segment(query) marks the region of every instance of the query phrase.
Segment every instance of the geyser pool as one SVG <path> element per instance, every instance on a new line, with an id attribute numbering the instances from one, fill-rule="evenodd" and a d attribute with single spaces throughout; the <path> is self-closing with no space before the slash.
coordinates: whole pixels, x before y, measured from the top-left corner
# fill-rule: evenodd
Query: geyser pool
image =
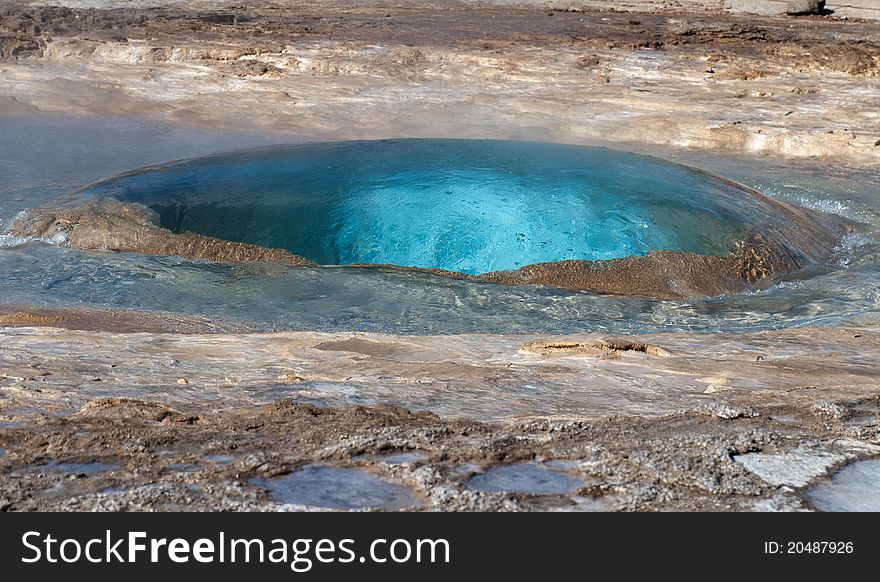
<path id="1" fill-rule="evenodd" d="M 602 260 L 644 255 L 662 249 L 720 256 L 729 254 L 746 229 L 771 217 L 773 205 L 736 185 L 700 171 L 648 157 L 599 148 L 511 141 L 405 139 L 315 144 L 256 150 L 200 158 L 138 171 L 97 185 L 84 193 L 143 204 L 158 213 L 160 225 L 176 233 L 191 232 L 220 239 L 282 249 L 324 265 L 385 264 L 479 274 L 571 259 Z"/>
<path id="2" fill-rule="evenodd" d="M 152 134 L 136 131 L 112 133 L 113 165 L 60 146 L 48 164 L 27 145 L 32 133 L 21 131 L 22 147 L 7 151 L 6 172 L 0 180 L 0 262 L 0 292 L 10 306 L 111 310 L 138 310 L 167 321 L 197 317 L 206 330 L 297 330 L 420 333 L 544 333 L 756 330 L 808 325 L 867 324 L 878 317 L 877 275 L 880 271 L 875 175 L 862 173 L 834 175 L 821 166 L 768 165 L 768 160 L 698 162 L 781 198 L 777 201 L 713 175 L 653 158 L 603 149 L 516 142 L 441 140 L 403 140 L 296 145 L 234 152 L 151 166 L 99 182 L 57 200 L 64 189 L 75 190 L 77 181 L 139 165 Z M 159 248 L 149 251 L 115 246 L 103 240 L 104 216 L 93 223 L 96 246 L 83 247 L 57 233 L 54 221 L 33 231 L 15 235 L 16 226 L 92 200 L 141 200 L 171 229 L 186 230 L 170 219 L 197 219 L 205 208 L 219 213 L 204 225 L 226 239 L 237 224 L 249 235 L 276 236 L 287 231 L 262 229 L 249 219 L 260 214 L 266 225 L 305 227 L 307 215 L 285 216 L 298 192 L 289 176 L 300 176 L 306 185 L 340 177 L 326 168 L 348 168 L 358 176 L 419 164 L 451 164 L 450 160 L 508 183 L 543 166 L 544 182 L 555 177 L 582 193 L 606 179 L 630 182 L 640 192 L 653 191 L 657 199 L 624 206 L 627 217 L 635 207 L 663 206 L 667 198 L 677 211 L 663 207 L 649 217 L 662 245 L 691 251 L 727 254 L 747 230 L 777 241 L 782 255 L 802 259 L 807 268 L 716 297 L 686 296 L 673 300 L 582 293 L 553 284 L 521 286 L 486 284 L 493 277 L 439 277 L 427 272 L 376 267 L 296 267 L 277 263 L 200 261 Z M 815 220 L 815 213 L 803 215 L 799 205 L 840 213 L 865 225 L 865 231 L 845 237 L 827 260 L 812 261 L 815 229 L 801 227 Z M 653 275 L 674 283 L 686 261 L 677 255 Z M 526 199 L 533 202 L 530 215 L 539 226 L 549 224 L 540 213 L 544 190 L 537 188 Z M 694 213 L 707 217 L 716 228 L 685 228 Z M 52 125 L 52 143 L 63 147 L 71 137 Z M 324 241 L 335 241 L 339 232 L 326 228 L 314 235 Z M 619 260 L 630 265 L 630 258 L 598 262 L 597 273 Z M 273 195 L 280 205 L 271 209 L 272 179 L 279 186 Z M 631 246 L 650 239 L 617 237 Z M 434 217 L 412 215 L 412 220 L 435 224 Z M 568 263 L 551 263 L 571 272 Z M 178 148 L 168 156 L 188 153 Z M 443 150 L 460 155 L 435 155 Z M 663 220 L 678 214 L 682 220 Z"/>

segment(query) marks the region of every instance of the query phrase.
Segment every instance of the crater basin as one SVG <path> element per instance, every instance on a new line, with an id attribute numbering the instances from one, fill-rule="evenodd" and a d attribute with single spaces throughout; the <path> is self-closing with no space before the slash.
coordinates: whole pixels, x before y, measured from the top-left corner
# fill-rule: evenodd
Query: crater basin
<path id="1" fill-rule="evenodd" d="M 401 139 L 397 140 L 339 142 L 278 147 L 204 157 L 136 171 L 92 186 L 82 193 L 141 204 L 155 212 L 154 220 L 173 233 L 191 233 L 285 251 L 323 265 L 380 264 L 443 270 L 475 275 L 567 260 L 598 261 L 645 255 L 661 249 L 710 256 L 728 256 L 749 233 L 787 227 L 793 216 L 780 211 L 780 204 L 718 176 L 651 157 L 598 148 L 544 143 L 482 140 Z M 795 256 L 809 255 L 808 249 L 787 247 Z"/>
<path id="2" fill-rule="evenodd" d="M 355 331 L 410 333 L 542 333 L 754 330 L 793 325 L 839 325 L 841 321 L 875 317 L 876 246 L 871 183 L 859 174 L 849 181 L 794 181 L 788 168 L 770 169 L 763 160 L 736 172 L 713 166 L 775 195 L 779 200 L 712 174 L 655 158 L 600 148 L 512 141 L 406 139 L 276 146 L 207 156 L 150 166 L 98 182 L 58 199 L 57 189 L 45 192 L 23 213 L 20 204 L 0 210 L 0 266 L 4 272 L 3 293 L 11 304 L 84 309 L 132 309 L 204 317 L 225 329 Z M 826 199 L 841 200 L 858 180 L 866 181 L 845 217 L 819 213 Z M 15 164 L 38 173 L 26 156 Z"/>

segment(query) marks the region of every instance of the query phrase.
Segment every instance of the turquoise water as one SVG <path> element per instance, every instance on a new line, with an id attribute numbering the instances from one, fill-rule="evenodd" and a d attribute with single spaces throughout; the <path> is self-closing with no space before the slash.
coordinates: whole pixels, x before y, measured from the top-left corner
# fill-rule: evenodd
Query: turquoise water
<path id="1" fill-rule="evenodd" d="M 644 254 L 660 249 L 726 255 L 743 228 L 763 212 L 760 202 L 743 195 L 743 191 L 712 176 L 654 158 L 604 149 L 529 142 L 412 139 L 314 144 L 218 155 L 162 166 L 114 179 L 85 190 L 82 195 L 109 196 L 146 205 L 160 214 L 161 225 L 175 232 L 189 232 L 287 250 L 322 264 L 343 265 L 366 263 L 433 268 L 476 274 L 568 259 L 609 259 Z"/>
<path id="2" fill-rule="evenodd" d="M 131 309 L 203 317 L 217 324 L 215 329 L 358 331 L 405 333 L 574 333 L 585 331 L 636 333 L 663 331 L 732 331 L 820 325 L 876 324 L 880 319 L 880 246 L 875 233 L 880 232 L 880 178 L 874 173 L 827 166 L 770 163 L 766 160 L 705 157 L 687 161 L 758 188 L 776 198 L 846 217 L 865 225 L 866 232 L 844 239 L 828 263 L 791 276 L 773 286 L 735 295 L 678 301 L 602 296 L 550 288 L 491 285 L 417 273 L 358 267 L 300 268 L 269 264 L 231 265 L 139 254 L 79 251 L 39 241 L 0 240 L 0 299 L 5 305 Z M 0 230 L 22 210 L 47 203 L 99 179 L 149 163 L 268 143 L 264 136 L 202 132 L 139 120 L 48 118 L 0 118 Z M 646 213 L 657 200 L 628 198 L 622 212 L 601 213 L 589 208 L 599 220 L 650 218 L 655 239 L 609 232 L 602 249 L 649 247 L 659 240 L 666 244 L 703 252 L 725 246 L 730 234 L 766 212 L 763 203 L 720 180 L 696 187 L 705 175 L 651 157 L 562 146 L 535 163 L 549 169 L 582 155 L 593 161 L 577 167 L 578 180 L 565 180 L 569 195 L 588 192 L 586 174 L 609 169 L 603 154 L 630 169 L 618 177 L 644 192 L 649 182 L 639 163 L 655 168 L 658 182 L 672 199 L 681 201 L 676 210 L 661 209 Z M 253 153 L 214 156 L 166 166 L 103 183 L 97 190 L 135 197 L 158 207 L 177 195 L 187 209 L 211 197 L 210 189 L 175 190 L 169 178 L 190 168 L 194 186 L 218 182 L 204 181 L 226 160 L 244 160 Z M 531 232 L 557 232 L 534 204 L 515 216 L 535 226 Z M 464 160 L 479 171 L 487 172 L 486 157 L 499 161 L 502 156 L 476 149 Z M 344 228 L 315 233 L 335 245 L 350 239 Z M 374 216 L 348 212 L 379 233 L 383 222 Z M 240 194 L 228 195 L 236 216 L 247 218 Z M 308 221 L 284 219 L 262 212 L 263 219 L 278 224 L 294 223 L 301 227 Z M 691 212 L 720 227 L 690 226 Z M 442 224 L 435 215 L 411 215 L 411 220 Z M 501 241 L 519 249 L 515 231 Z M 292 149 L 261 150 L 283 158 Z M 512 174 L 496 171 L 498 182 L 512 181 Z M 411 248 L 386 245 L 383 251 L 410 252 Z M 484 231 L 486 241 L 499 236 L 494 227 Z M 305 174 L 320 182 L 327 178 L 316 171 Z M 146 176 L 166 190 L 147 188 Z M 266 198 L 252 201 L 255 210 L 266 206 Z M 260 177 L 260 163 L 254 159 L 252 176 Z M 242 220 L 250 232 L 259 231 L 251 220 Z M 495 266 L 475 264 L 468 268 L 476 271 Z M 543 190 L 537 188 L 533 198 L 541 203 Z M 368 161 L 346 166 L 369 168 Z M 529 252 L 542 252 L 539 245 L 531 245 Z"/>

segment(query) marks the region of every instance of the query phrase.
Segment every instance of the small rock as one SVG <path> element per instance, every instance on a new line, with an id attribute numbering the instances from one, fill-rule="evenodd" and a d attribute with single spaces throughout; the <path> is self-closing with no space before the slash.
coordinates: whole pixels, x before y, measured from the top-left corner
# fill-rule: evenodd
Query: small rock
<path id="1" fill-rule="evenodd" d="M 277 381 L 285 383 L 300 383 L 305 382 L 305 378 L 289 373 L 285 373 L 278 376 Z"/>
<path id="2" fill-rule="evenodd" d="M 810 409 L 814 415 L 823 416 L 829 416 L 838 419 L 842 419 L 848 416 L 849 412 L 848 408 L 840 404 L 831 402 L 819 402 L 812 405 Z"/>
<path id="3" fill-rule="evenodd" d="M 826 0 L 789 0 L 786 7 L 786 14 L 791 15 L 810 15 L 821 14 L 824 9 L 826 4 Z"/>
<path id="4" fill-rule="evenodd" d="M 278 74 L 284 72 L 280 69 L 272 65 L 256 60 L 239 60 L 226 64 L 226 71 L 238 77 L 258 77 L 269 74 Z"/>
<path id="5" fill-rule="evenodd" d="M 744 406 L 734 406 L 713 401 L 704 406 L 702 410 L 705 413 L 721 419 L 728 420 L 739 418 L 752 418 L 758 416 L 758 413 L 752 409 Z"/>
<path id="6" fill-rule="evenodd" d="M 580 57 L 575 64 L 576 68 L 588 69 L 593 68 L 601 64 L 602 60 L 598 56 L 591 54 Z"/>

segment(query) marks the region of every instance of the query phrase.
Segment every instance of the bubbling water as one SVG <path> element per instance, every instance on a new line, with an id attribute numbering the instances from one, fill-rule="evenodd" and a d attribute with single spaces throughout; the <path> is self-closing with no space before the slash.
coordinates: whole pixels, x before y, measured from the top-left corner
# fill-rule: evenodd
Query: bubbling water
<path id="1" fill-rule="evenodd" d="M 389 264 L 478 274 L 570 259 L 601 260 L 644 255 L 659 249 L 725 256 L 749 226 L 767 217 L 766 201 L 745 194 L 741 187 L 696 170 L 651 158 L 599 148 L 508 141 L 407 139 L 303 145 L 212 156 L 153 168 L 119 177 L 87 189 L 87 193 L 143 204 L 158 213 L 160 225 L 176 233 L 191 232 L 221 239 L 286 250 L 320 264 Z"/>
<path id="2" fill-rule="evenodd" d="M 650 157 L 597 148 L 521 142 L 450 140 L 392 140 L 279 146 L 207 156 L 147 167 L 99 182 L 56 200 L 59 188 L 29 191 L 30 210 L 21 197 L 0 198 L 2 292 L 8 304 L 52 308 L 142 310 L 160 317 L 197 316 L 210 329 L 357 331 L 407 333 L 544 333 L 756 330 L 808 325 L 870 324 L 878 318 L 876 220 L 874 180 L 861 174 L 839 179 L 787 167 L 770 172 L 765 162 L 721 170 L 783 199 L 779 201 L 715 175 Z M 363 262 L 444 267 L 470 272 L 513 267 L 535 261 L 558 261 L 481 275 L 437 276 L 433 272 L 373 266 L 321 266 L 291 259 L 296 252 L 325 265 Z M 743 238 L 757 234 L 784 266 L 761 279 L 749 279 L 748 252 L 762 249 L 743 245 Z M 826 224 L 840 220 L 798 206 L 842 200 L 849 218 L 864 224 L 843 238 Z M 25 150 L 15 166 L 35 180 L 38 174 Z"/>

